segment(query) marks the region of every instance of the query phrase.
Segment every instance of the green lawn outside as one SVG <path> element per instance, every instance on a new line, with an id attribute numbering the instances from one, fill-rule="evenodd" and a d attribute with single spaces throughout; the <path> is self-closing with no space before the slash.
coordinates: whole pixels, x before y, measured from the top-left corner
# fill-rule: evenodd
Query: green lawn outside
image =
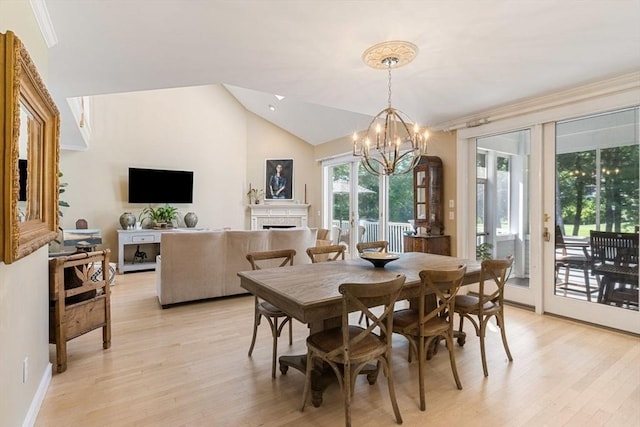
<path id="1" fill-rule="evenodd" d="M 596 224 L 582 224 L 579 229 L 578 236 L 583 237 L 589 237 L 590 233 L 590 230 L 596 230 Z M 634 232 L 636 224 L 630 223 L 622 223 L 621 226 L 621 232 L 629 233 Z M 564 226 L 565 236 L 571 235 L 572 230 L 574 226 L 565 224 Z M 605 230 L 604 226 L 601 228 L 601 232 Z"/>

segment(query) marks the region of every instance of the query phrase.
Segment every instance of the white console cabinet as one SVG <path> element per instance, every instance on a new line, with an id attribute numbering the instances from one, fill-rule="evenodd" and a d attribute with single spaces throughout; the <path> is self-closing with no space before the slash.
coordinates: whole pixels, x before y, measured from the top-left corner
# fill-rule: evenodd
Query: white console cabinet
<path id="1" fill-rule="evenodd" d="M 117 230 L 118 234 L 118 271 L 120 274 L 131 271 L 154 270 L 156 266 L 155 258 L 160 252 L 161 235 L 165 230 L 143 229 L 139 230 Z M 141 252 L 145 252 L 146 258 L 137 260 L 134 256 L 139 246 Z"/>

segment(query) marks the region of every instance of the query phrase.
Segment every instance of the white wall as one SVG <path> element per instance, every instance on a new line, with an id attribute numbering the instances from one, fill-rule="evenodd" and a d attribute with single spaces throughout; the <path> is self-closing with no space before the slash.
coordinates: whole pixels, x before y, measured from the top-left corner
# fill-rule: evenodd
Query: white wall
<path id="1" fill-rule="evenodd" d="M 179 209 L 180 225 L 184 226 L 182 217 L 192 210 L 199 216 L 198 227 L 215 228 L 230 227 L 241 230 L 245 227 L 247 156 L 247 121 L 244 108 L 220 85 L 205 86 L 97 96 L 92 98 L 92 138 L 88 151 L 62 151 L 60 167 L 68 186 L 62 198 L 71 205 L 63 209 L 64 215 L 61 222 L 63 228 L 74 228 L 77 218 L 86 218 L 90 228 L 101 228 L 104 246 L 112 249 L 112 259 L 117 259 L 117 233 L 119 216 L 127 210 L 137 215 L 148 205 L 127 203 L 128 167 L 186 170 L 194 172 L 194 196 L 192 204 L 172 204 Z"/>
<path id="2" fill-rule="evenodd" d="M 39 387 L 42 394 L 50 380 L 51 368 L 49 363 L 48 338 L 48 281 L 47 248 L 43 247 L 34 253 L 10 265 L 0 262 L 0 426 L 19 426 L 33 421 L 42 395 L 38 395 Z M 0 32 L 13 31 L 25 45 L 42 78 L 46 83 L 47 67 L 47 48 L 39 30 L 28 1 L 4 1 L 0 2 Z M 23 383 L 23 360 L 28 357 L 28 378 Z"/>
<path id="3" fill-rule="evenodd" d="M 253 188 L 266 189 L 265 159 L 269 158 L 284 159 L 294 159 L 294 192 L 293 199 L 305 203 L 305 184 L 307 194 L 306 201 L 310 204 L 309 211 L 309 227 L 315 227 L 320 226 L 320 217 L 316 214 L 321 208 L 321 168 L 319 162 L 314 160 L 314 147 L 300 139 L 252 113 L 247 112 L 247 136 L 248 140 L 247 163 L 247 179 Z M 248 215 L 245 221 L 246 229 L 250 228 Z M 244 202 L 249 202 L 247 197 Z M 248 190 L 248 185 L 245 194 Z"/>

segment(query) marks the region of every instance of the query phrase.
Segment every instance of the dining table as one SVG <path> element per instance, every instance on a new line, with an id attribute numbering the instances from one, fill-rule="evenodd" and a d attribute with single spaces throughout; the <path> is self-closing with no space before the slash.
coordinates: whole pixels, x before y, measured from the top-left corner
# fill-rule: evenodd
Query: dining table
<path id="1" fill-rule="evenodd" d="M 420 271 L 428 269 L 453 269 L 466 264 L 466 272 L 463 285 L 477 283 L 480 277 L 481 263 L 476 260 L 417 252 L 400 253 L 397 260 L 386 264 L 383 268 L 377 267 L 365 259 L 359 258 L 319 263 L 304 264 L 275 268 L 239 272 L 241 286 L 252 294 L 274 305 L 293 318 L 308 325 L 310 334 L 341 325 L 342 297 L 338 290 L 341 283 L 369 283 L 389 280 L 400 274 L 406 275 L 406 280 L 397 300 L 415 300 L 419 295 Z M 317 407 L 322 404 L 322 394 L 327 385 L 334 380 L 332 371 L 315 366 L 311 384 L 312 396 L 312 404 Z M 290 367 L 306 373 L 306 354 L 304 355 L 284 355 L 279 357 L 280 369 L 284 375 Z M 377 370 L 363 370 L 371 384 L 375 382 Z M 377 306 L 376 301 L 371 301 L 371 307 Z"/>

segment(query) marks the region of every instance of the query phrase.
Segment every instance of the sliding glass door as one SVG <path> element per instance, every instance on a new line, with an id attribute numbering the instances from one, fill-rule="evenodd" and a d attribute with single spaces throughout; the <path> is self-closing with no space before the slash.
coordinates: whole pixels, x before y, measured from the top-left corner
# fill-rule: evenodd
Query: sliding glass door
<path id="1" fill-rule="evenodd" d="M 637 233 L 640 220 L 639 192 L 640 184 L 640 109 L 636 107 L 566 120 L 546 125 L 545 136 L 545 158 L 550 166 L 545 171 L 545 190 L 554 195 L 545 201 L 546 211 L 555 213 L 552 221 L 555 249 L 549 256 L 548 268 L 545 274 L 545 309 L 550 312 L 637 333 L 640 331 L 638 309 L 637 249 L 628 261 L 622 260 L 622 265 L 628 265 L 636 271 L 635 279 L 616 278 L 611 282 L 612 296 L 603 293 L 606 275 L 594 274 L 594 254 L 591 248 L 590 234 L 593 230 L 622 233 Z"/>
<path id="2" fill-rule="evenodd" d="M 324 162 L 324 180 L 327 191 L 324 226 L 331 229 L 335 242 L 347 245 L 353 253 L 358 242 L 368 242 L 380 240 L 388 240 L 390 252 L 403 252 L 403 238 L 404 232 L 411 229 L 410 221 L 413 217 L 413 173 L 388 177 L 369 174 L 361 165 L 358 159 L 349 157 L 343 160 L 335 160 Z"/>
<path id="3" fill-rule="evenodd" d="M 352 223 L 355 223 L 355 213 L 351 206 L 356 202 L 356 197 L 351 198 L 352 176 L 352 164 L 343 162 L 326 166 L 324 170 L 327 193 L 327 200 L 325 214 L 325 227 L 329 229 L 332 242 L 333 244 L 344 243 L 350 247 L 349 242 Z"/>

